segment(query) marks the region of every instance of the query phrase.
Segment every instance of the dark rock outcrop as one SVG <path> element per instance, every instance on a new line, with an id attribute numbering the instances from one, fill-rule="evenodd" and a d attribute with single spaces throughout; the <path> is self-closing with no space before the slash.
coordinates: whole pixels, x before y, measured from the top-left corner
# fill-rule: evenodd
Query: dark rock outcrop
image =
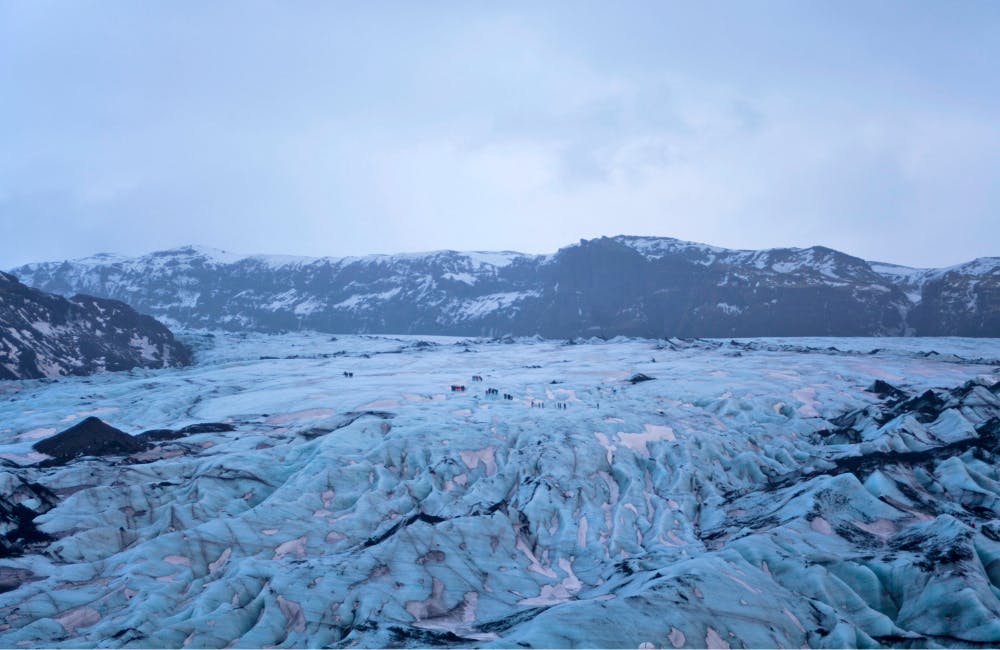
<path id="1" fill-rule="evenodd" d="M 48 535 L 38 530 L 33 519 L 53 508 L 58 502 L 58 498 L 52 491 L 41 485 L 18 477 L 12 490 L 8 493 L 0 495 L 0 558 L 17 556 L 36 548 L 46 545 L 51 539 Z M 32 572 L 0 566 L 0 593 L 14 588 L 32 577 Z"/>
<path id="2" fill-rule="evenodd" d="M 187 434 L 182 433 L 178 431 L 170 429 L 153 429 L 137 434 L 134 438 L 148 442 L 157 442 L 174 440 L 186 437 Z"/>
<path id="3" fill-rule="evenodd" d="M 135 438 L 149 442 L 168 441 L 183 438 L 193 434 L 208 433 L 227 432 L 235 430 L 235 426 L 231 424 L 222 422 L 211 422 L 207 423 L 200 423 L 189 425 L 177 430 L 165 428 L 148 430 L 136 435 Z"/>
<path id="4" fill-rule="evenodd" d="M 34 444 L 33 447 L 36 451 L 53 457 L 52 464 L 64 464 L 77 457 L 88 456 L 127 455 L 145 450 L 148 446 L 145 442 L 109 425 L 98 418 L 91 416 L 68 429 Z"/>
<path id="5" fill-rule="evenodd" d="M 881 379 L 877 379 L 866 390 L 883 398 L 898 400 L 906 397 L 906 393 Z"/>
<path id="6" fill-rule="evenodd" d="M 203 433 L 228 432 L 235 431 L 235 426 L 231 424 L 223 422 L 210 422 L 208 423 L 200 423 L 186 426 L 180 429 L 179 433 L 183 435 L 189 435 Z"/>

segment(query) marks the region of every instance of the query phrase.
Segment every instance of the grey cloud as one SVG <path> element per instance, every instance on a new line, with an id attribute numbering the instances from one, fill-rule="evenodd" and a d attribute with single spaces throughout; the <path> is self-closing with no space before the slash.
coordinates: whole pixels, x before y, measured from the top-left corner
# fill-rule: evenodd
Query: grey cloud
<path id="1" fill-rule="evenodd" d="M 845 4 L 829 8 L 777 2 L 768 13 L 747 5 L 594 4 L 386 5 L 382 11 L 326 3 L 112 4 L 90 7 L 41 2 L 0 5 L 0 158 L 0 268 L 31 260 L 83 256 L 101 249 L 134 253 L 192 242 L 243 251 L 341 255 L 432 248 L 506 248 L 545 253 L 579 238 L 624 232 L 674 236 L 736 247 L 825 244 L 905 264 L 937 265 L 1000 252 L 1000 229 L 994 228 L 1000 195 L 1000 94 L 988 80 L 1000 46 L 988 37 L 999 13 L 988 4 L 946 10 L 934 6 Z M 949 39 L 927 40 L 934 24 L 948 30 Z"/>

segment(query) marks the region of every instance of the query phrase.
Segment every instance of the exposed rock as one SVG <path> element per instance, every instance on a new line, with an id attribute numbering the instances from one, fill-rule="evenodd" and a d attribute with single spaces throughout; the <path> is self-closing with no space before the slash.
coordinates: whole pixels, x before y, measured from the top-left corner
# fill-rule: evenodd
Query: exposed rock
<path id="1" fill-rule="evenodd" d="M 52 540 L 50 536 L 38 530 L 34 520 L 37 516 L 51 510 L 58 502 L 58 497 L 48 489 L 41 485 L 21 478 L 8 476 L 6 493 L 0 496 L 0 557 L 13 557 L 46 544 Z M 0 566 L 0 592 L 15 588 L 29 577 L 31 572 Z"/>
<path id="2" fill-rule="evenodd" d="M 135 438 L 141 440 L 149 442 L 167 441 L 179 439 L 185 437 L 187 434 L 171 429 L 155 429 L 148 430 L 136 435 Z"/>
<path id="3" fill-rule="evenodd" d="M 901 399 L 906 397 L 906 393 L 901 390 L 882 380 L 878 379 L 870 386 L 866 390 L 877 395 L 884 398 Z"/>
<path id="4" fill-rule="evenodd" d="M 135 438 L 146 441 L 166 441 L 179 439 L 195 434 L 208 433 L 227 432 L 235 430 L 235 426 L 229 423 L 219 422 L 211 422 L 207 423 L 200 423 L 189 425 L 177 430 L 166 428 L 148 430 L 136 435 Z"/>
<path id="5" fill-rule="evenodd" d="M 209 423 L 201 423 L 185 426 L 177 432 L 183 435 L 189 435 L 201 433 L 227 432 L 235 430 L 235 426 L 229 423 L 215 422 Z"/>
<path id="6" fill-rule="evenodd" d="M 91 416 L 58 434 L 34 444 L 33 448 L 39 452 L 53 457 L 55 464 L 64 464 L 77 457 L 86 456 L 126 455 L 145 450 L 148 446 L 145 442 L 107 424 L 98 418 Z"/>

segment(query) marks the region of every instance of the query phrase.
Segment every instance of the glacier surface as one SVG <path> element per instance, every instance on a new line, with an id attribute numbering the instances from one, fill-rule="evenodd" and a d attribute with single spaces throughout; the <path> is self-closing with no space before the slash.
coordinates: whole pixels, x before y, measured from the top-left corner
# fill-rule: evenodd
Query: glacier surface
<path id="1" fill-rule="evenodd" d="M 198 362 L 187 369 L 144 370 L 54 381 L 0 382 L 0 530 L 11 542 L 0 561 L 0 647 L 395 647 L 448 645 L 494 647 L 872 647 L 995 646 L 1000 643 L 1000 480 L 996 464 L 1000 431 L 1000 341 L 993 339 L 804 339 L 559 341 L 187 332 Z M 233 430 L 178 435 L 129 456 L 83 457 L 62 465 L 48 464 L 32 445 L 93 415 L 130 434 L 213 421 L 231 424 Z M 653 381 L 630 382 L 640 372 Z"/>

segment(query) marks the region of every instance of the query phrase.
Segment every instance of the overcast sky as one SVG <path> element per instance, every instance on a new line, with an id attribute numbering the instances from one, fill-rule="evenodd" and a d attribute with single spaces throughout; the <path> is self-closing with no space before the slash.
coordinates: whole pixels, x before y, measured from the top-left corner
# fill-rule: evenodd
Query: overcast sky
<path id="1" fill-rule="evenodd" d="M 550 252 L 580 239 L 621 233 L 670 236 L 738 248 L 823 244 L 866 258 L 919 266 L 947 265 L 1000 252 L 1000 2 L 662 2 L 544 3 L 151 2 L 0 0 L 0 269 L 26 262 L 79 257 L 102 251 L 135 254 L 193 243 L 234 251 L 336 256 L 440 249 Z"/>

